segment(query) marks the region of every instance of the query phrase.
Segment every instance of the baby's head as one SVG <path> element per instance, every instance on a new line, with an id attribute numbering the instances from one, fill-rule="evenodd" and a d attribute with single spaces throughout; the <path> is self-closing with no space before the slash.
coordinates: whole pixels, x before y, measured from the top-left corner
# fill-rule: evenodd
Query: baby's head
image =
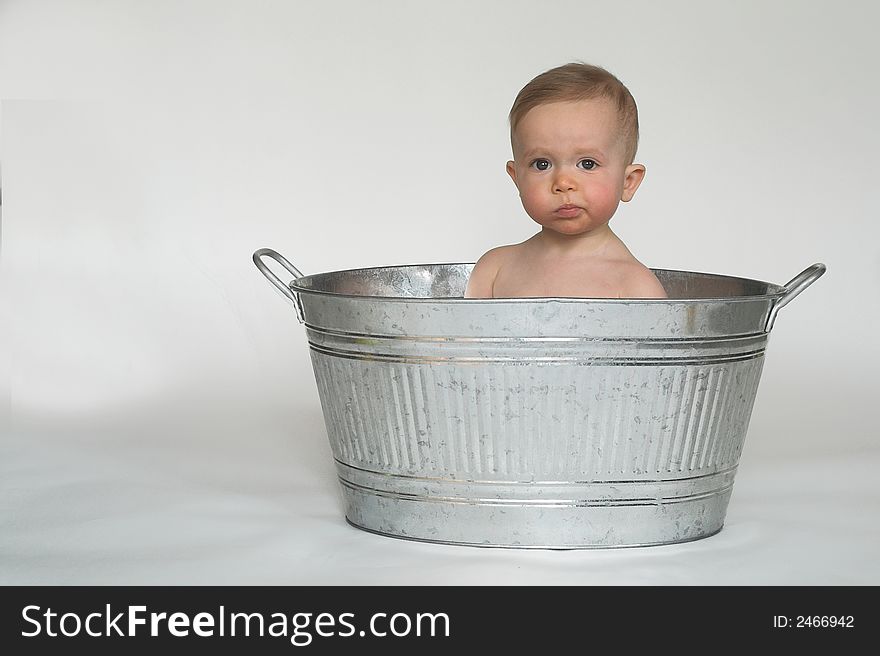
<path id="1" fill-rule="evenodd" d="M 646 167 L 634 163 L 638 142 L 638 116 L 636 104 L 628 89 L 612 74 L 600 67 L 578 63 L 570 63 L 542 73 L 529 82 L 518 94 L 510 112 L 511 139 L 514 160 L 507 163 L 507 170 L 517 187 L 527 213 L 542 226 L 566 234 L 579 234 L 609 222 L 620 201 L 629 201 L 643 178 Z"/>
<path id="2" fill-rule="evenodd" d="M 636 104 L 633 97 L 625 85 L 615 76 L 603 68 L 583 63 L 570 63 L 549 70 L 535 77 L 517 95 L 509 114 L 512 144 L 514 142 L 517 128 L 527 113 L 537 106 L 555 103 L 603 99 L 610 103 L 616 110 L 619 123 L 619 136 L 625 149 L 625 158 L 628 164 L 633 163 L 637 150 L 639 134 L 638 113 Z"/>

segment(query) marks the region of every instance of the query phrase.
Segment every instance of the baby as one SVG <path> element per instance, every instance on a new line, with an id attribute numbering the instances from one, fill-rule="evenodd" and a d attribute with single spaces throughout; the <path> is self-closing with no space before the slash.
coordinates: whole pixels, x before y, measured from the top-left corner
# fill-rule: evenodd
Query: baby
<path id="1" fill-rule="evenodd" d="M 513 161 L 507 162 L 507 171 L 517 188 L 525 211 L 543 229 L 523 243 L 497 247 L 485 253 L 476 263 L 468 282 L 464 298 L 535 297 L 641 298 L 666 298 L 664 290 L 652 272 L 635 258 L 608 225 L 620 202 L 632 199 L 645 174 L 645 165 L 634 163 L 638 137 L 637 105 L 626 87 L 607 70 L 594 66 L 572 62 L 540 74 L 525 86 L 516 97 L 510 115 Z"/>

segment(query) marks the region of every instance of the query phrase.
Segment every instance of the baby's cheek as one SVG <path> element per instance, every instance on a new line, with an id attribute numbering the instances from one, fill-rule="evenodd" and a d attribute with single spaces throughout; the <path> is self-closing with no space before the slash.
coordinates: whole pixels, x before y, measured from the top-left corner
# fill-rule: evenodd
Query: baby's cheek
<path id="1" fill-rule="evenodd" d="M 527 190 L 520 194 L 521 201 L 528 212 L 535 212 L 543 210 L 546 204 L 541 194 L 537 192 Z"/>
<path id="2" fill-rule="evenodd" d="M 530 213 L 534 204 L 532 196 L 528 192 L 520 191 L 520 200 L 525 210 Z"/>
<path id="3" fill-rule="evenodd" d="M 616 190 L 610 190 L 603 194 L 600 199 L 601 213 L 609 217 L 614 213 L 620 202 L 620 196 Z"/>

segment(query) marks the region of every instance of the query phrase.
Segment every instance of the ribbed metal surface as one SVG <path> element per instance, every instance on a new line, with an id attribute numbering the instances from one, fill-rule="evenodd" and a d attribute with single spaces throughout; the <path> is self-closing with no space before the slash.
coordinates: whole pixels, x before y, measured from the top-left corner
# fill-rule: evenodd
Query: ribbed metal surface
<path id="1" fill-rule="evenodd" d="M 458 480 L 593 481 L 632 479 L 662 479 L 706 474 L 735 466 L 742 449 L 764 357 L 719 364 L 678 366 L 582 366 L 566 364 L 487 364 L 466 367 L 438 364 L 433 366 L 332 357 L 313 351 L 312 357 L 332 450 L 338 461 L 355 467 L 408 476 L 440 477 Z"/>

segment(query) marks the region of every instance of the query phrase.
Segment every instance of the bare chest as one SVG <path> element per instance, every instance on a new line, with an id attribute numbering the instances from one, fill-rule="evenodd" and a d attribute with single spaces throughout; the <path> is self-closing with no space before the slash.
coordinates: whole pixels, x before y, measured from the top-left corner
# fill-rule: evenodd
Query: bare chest
<path id="1" fill-rule="evenodd" d="M 493 288 L 493 296 L 497 298 L 504 297 L 573 297 L 614 298 L 620 295 L 622 278 L 616 270 L 606 265 L 573 263 L 525 262 L 512 261 L 501 267 L 496 277 Z"/>

